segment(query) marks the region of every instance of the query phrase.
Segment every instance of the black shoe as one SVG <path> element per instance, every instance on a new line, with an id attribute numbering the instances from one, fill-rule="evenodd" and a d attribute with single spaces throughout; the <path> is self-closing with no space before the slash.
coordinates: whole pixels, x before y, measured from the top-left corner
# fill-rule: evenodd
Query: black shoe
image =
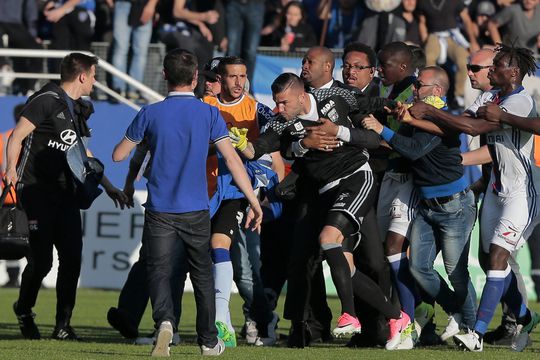
<path id="1" fill-rule="evenodd" d="M 56 326 L 52 334 L 52 339 L 59 340 L 65 340 L 82 341 L 82 338 L 78 337 L 73 328 L 69 325 L 64 325 L 66 326 Z"/>
<path id="2" fill-rule="evenodd" d="M 34 313 L 21 314 L 17 312 L 17 301 L 13 305 L 13 310 L 17 318 L 22 335 L 27 339 L 33 340 L 37 340 L 41 339 L 41 336 L 39 330 L 36 325 L 34 321 L 36 314 Z"/>
<path id="3" fill-rule="evenodd" d="M 122 336 L 128 339 L 134 339 L 139 336 L 137 327 L 131 325 L 128 315 L 122 309 L 118 309 L 112 306 L 107 313 L 107 319 L 110 325 L 115 329 L 120 332 Z"/>
<path id="4" fill-rule="evenodd" d="M 308 325 L 305 321 L 301 321 L 297 322 L 295 320 L 292 324 L 287 342 L 287 346 L 290 348 L 303 348 L 310 345 L 311 341 L 311 332 Z"/>
<path id="5" fill-rule="evenodd" d="M 505 346 L 512 346 L 512 339 L 516 330 L 517 324 L 513 322 L 504 322 L 499 325 L 495 330 L 487 332 L 483 337 L 483 341 L 488 344 L 494 345 Z"/>
<path id="6" fill-rule="evenodd" d="M 355 334 L 354 334 L 346 345 L 346 347 L 353 348 L 367 348 L 376 347 L 379 345 L 375 339 L 367 334 L 359 333 Z"/>
<path id="7" fill-rule="evenodd" d="M 443 343 L 440 337 L 436 332 L 436 325 L 431 320 L 422 328 L 420 337 L 419 337 L 417 345 L 420 346 L 433 346 L 442 345 Z"/>

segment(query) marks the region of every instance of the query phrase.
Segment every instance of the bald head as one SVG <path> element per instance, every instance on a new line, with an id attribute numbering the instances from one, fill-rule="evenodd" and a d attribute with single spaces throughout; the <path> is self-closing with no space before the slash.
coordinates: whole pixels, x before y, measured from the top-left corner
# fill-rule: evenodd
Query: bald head
<path id="1" fill-rule="evenodd" d="M 448 91 L 450 85 L 448 76 L 445 70 L 438 66 L 428 66 L 420 69 L 418 76 L 418 83 L 422 86 L 416 86 L 415 90 L 417 93 L 417 98 L 421 100 L 430 95 L 442 97 L 445 96 Z"/>
<path id="2" fill-rule="evenodd" d="M 468 67 L 468 75 L 471 83 L 471 87 L 475 89 L 483 91 L 487 91 L 491 89 L 491 85 L 489 80 L 487 76 L 489 72 L 489 66 L 493 65 L 493 60 L 495 56 L 495 52 L 491 49 L 481 49 L 471 55 Z"/>
<path id="3" fill-rule="evenodd" d="M 302 70 L 301 77 L 306 83 L 308 85 L 317 89 L 331 81 L 333 77 L 333 72 L 335 65 L 334 55 L 328 48 L 316 46 L 309 49 L 303 59 L 302 64 Z"/>

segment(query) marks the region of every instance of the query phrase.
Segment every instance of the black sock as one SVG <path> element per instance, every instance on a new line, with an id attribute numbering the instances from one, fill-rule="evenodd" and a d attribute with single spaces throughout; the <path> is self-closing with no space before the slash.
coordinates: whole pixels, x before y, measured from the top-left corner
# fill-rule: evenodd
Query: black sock
<path id="1" fill-rule="evenodd" d="M 364 301 L 376 309 L 388 319 L 398 319 L 401 313 L 400 308 L 394 305 L 383 293 L 379 286 L 368 276 L 357 270 L 352 277 L 352 283 L 355 296 Z"/>
<path id="2" fill-rule="evenodd" d="M 330 268 L 332 278 L 342 305 L 342 313 L 347 313 L 350 315 L 355 316 L 354 302 L 352 285 L 350 275 L 350 269 L 342 249 L 341 245 L 328 244 L 323 244 L 322 248 L 323 248 L 326 259 Z"/>
<path id="3" fill-rule="evenodd" d="M 517 318 L 517 323 L 521 325 L 527 325 L 532 319 L 531 313 L 529 309 L 527 309 L 526 314 L 518 319 Z"/>

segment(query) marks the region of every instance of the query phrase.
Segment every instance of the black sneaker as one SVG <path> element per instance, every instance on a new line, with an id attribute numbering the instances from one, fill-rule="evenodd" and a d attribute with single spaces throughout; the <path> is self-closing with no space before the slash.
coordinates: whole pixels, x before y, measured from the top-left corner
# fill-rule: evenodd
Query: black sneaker
<path id="1" fill-rule="evenodd" d="M 115 329 L 120 332 L 122 336 L 128 339 L 134 339 L 139 336 L 137 327 L 131 325 L 128 315 L 121 309 L 111 307 L 107 314 L 107 319 L 110 325 Z"/>
<path id="2" fill-rule="evenodd" d="M 17 312 L 17 301 L 13 305 L 13 310 L 17 318 L 22 335 L 27 339 L 33 340 L 37 340 L 41 339 L 41 336 L 39 330 L 36 325 L 34 321 L 36 314 L 32 312 L 27 314 L 21 314 Z"/>
<path id="3" fill-rule="evenodd" d="M 290 331 L 289 336 L 287 340 L 287 346 L 290 348 L 303 348 L 310 345 L 311 341 L 311 332 L 308 325 L 305 321 L 300 321 L 298 322 L 293 322 Z"/>
<path id="4" fill-rule="evenodd" d="M 515 322 L 504 322 L 499 325 L 495 330 L 487 332 L 483 338 L 484 343 L 501 346 L 510 346 L 512 343 L 512 341 L 517 325 Z"/>
<path id="5" fill-rule="evenodd" d="M 74 330 L 70 325 L 65 325 L 67 326 L 56 326 L 52 334 L 52 339 L 59 340 L 65 340 L 82 341 L 82 338 L 78 337 Z"/>

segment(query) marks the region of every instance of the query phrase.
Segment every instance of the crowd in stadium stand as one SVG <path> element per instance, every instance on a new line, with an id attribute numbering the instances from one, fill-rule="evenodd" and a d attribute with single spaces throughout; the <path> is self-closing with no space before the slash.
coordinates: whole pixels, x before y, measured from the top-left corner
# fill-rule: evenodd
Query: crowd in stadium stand
<path id="1" fill-rule="evenodd" d="M 178 344 L 183 287 L 188 270 L 194 287 L 197 306 L 197 339 L 202 355 L 219 355 L 228 347 L 237 347 L 237 336 L 254 346 L 275 346 L 280 340 L 276 331 L 280 316 L 292 321 L 286 344 L 295 349 L 347 335 L 351 347 L 383 346 L 387 350 L 405 350 L 452 341 L 463 350 L 482 352 L 484 343 L 504 345 L 523 352 L 540 320 L 540 316 L 528 307 L 527 293 L 515 254 L 527 239 L 537 267 L 540 233 L 537 199 L 540 183 L 540 124 L 534 100 L 523 85 L 524 78 L 535 74 L 540 41 L 540 0 L 506 1 L 414 0 L 388 1 L 305 1 L 67 0 L 63 1 L 5 0 L 0 4 L 0 30 L 4 47 L 41 48 L 42 39 L 50 40 L 51 49 L 88 50 L 92 41 L 111 41 L 111 63 L 142 82 L 149 42 L 160 41 L 168 48 L 162 65 L 169 92 L 165 100 L 142 107 L 113 152 L 113 161 L 123 161 L 135 150 L 122 191 L 103 178 L 101 183 L 116 205 L 133 207 L 134 180 L 143 166 L 149 195 L 145 207 L 145 223 L 140 258 L 132 267 L 117 303 L 106 315 L 110 325 L 136 344 L 153 344 L 152 356 L 170 356 L 170 344 Z M 71 118 L 76 134 L 90 135 L 86 122 L 92 113 L 92 105 L 83 99 L 93 91 L 97 58 L 75 52 L 48 66 L 62 69 L 60 85 L 52 82 L 37 90 L 35 82 L 21 78 L 12 85 L 13 93 L 31 95 L 11 134 L 2 176 L 16 185 L 18 198 L 34 226 L 30 236 L 31 250 L 14 311 L 24 338 L 41 339 L 33 310 L 42 280 L 51 268 L 53 243 L 60 253 L 56 324 L 52 337 L 59 340 L 80 340 L 70 321 L 74 307 L 82 241 L 79 207 L 60 145 L 51 147 L 50 135 L 56 138 L 71 128 L 65 121 Z M 252 98 L 246 85 L 256 72 L 255 61 L 258 46 L 273 46 L 284 52 L 301 50 L 301 74 L 282 73 L 270 85 L 276 108 L 272 109 Z M 488 277 L 479 302 L 468 271 L 471 230 L 480 217 L 479 263 Z M 321 260 L 326 260 L 342 308 L 338 316 L 328 308 Z M 243 299 L 244 323 L 232 324 L 229 305 L 233 280 Z M 150 298 L 156 330 L 149 338 L 139 333 L 139 324 Z M 463 153 L 460 148 L 460 135 L 480 136 L 480 148 Z M 12 60 L 13 69 L 43 72 L 42 63 L 30 60 Z M 135 101 L 141 94 L 114 77 L 110 86 Z M 335 56 L 331 49 L 343 49 L 342 83 L 334 79 Z M 434 321 L 435 303 L 449 315 L 439 335 Z M 473 104 L 464 107 L 465 83 L 482 92 Z M 495 330 L 487 331 L 499 303 L 504 308 L 501 323 Z M 482 175 L 472 180 L 465 175 L 467 165 L 482 165 Z M 441 252 L 447 281 L 434 268 L 435 256 Z M 275 307 L 287 281 L 284 314 L 278 314 Z M 142 165 L 148 150 L 152 157 L 147 165 Z M 539 295 L 540 277 L 533 274 Z"/>

